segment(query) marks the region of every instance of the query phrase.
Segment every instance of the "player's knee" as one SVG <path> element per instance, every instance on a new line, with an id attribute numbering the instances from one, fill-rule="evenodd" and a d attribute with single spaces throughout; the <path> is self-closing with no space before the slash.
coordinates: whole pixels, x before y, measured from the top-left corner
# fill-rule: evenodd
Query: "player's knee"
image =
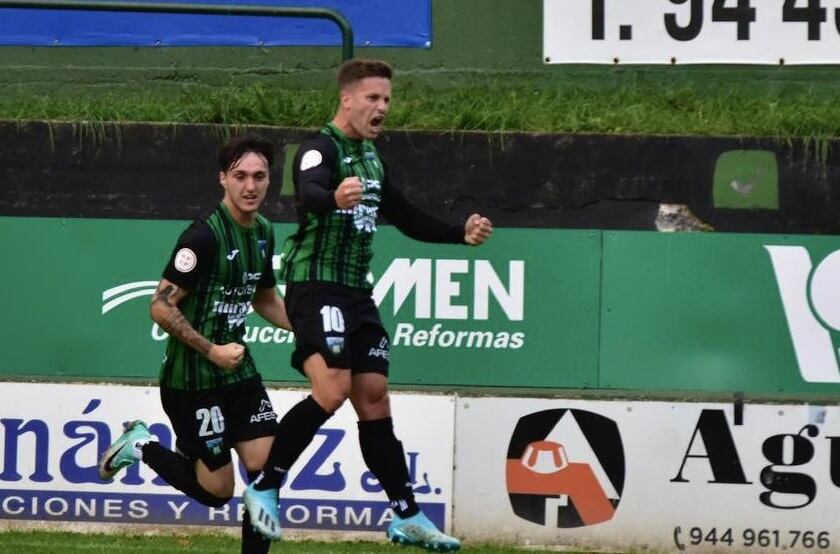
<path id="1" fill-rule="evenodd" d="M 233 495 L 234 489 L 232 484 L 229 485 L 225 483 L 215 483 L 202 487 L 206 493 L 205 499 L 199 499 L 205 504 L 212 507 L 222 507 L 230 501 Z"/>
<path id="2" fill-rule="evenodd" d="M 361 419 L 377 419 L 390 416 L 390 400 L 387 386 L 384 381 L 380 383 L 376 380 L 367 379 L 354 382 L 352 397 L 353 405 Z"/>
<path id="3" fill-rule="evenodd" d="M 365 403 L 376 407 L 389 405 L 389 397 L 387 389 L 384 388 L 380 389 L 376 389 L 371 391 L 367 391 L 363 396 Z"/>
<path id="4" fill-rule="evenodd" d="M 390 405 L 386 395 L 384 398 L 374 402 L 370 402 L 369 399 L 365 400 L 354 401 L 354 407 L 360 420 L 375 420 L 390 417 Z"/>
<path id="5" fill-rule="evenodd" d="M 337 389 L 329 389 L 331 390 L 320 391 L 316 394 L 312 394 L 316 401 L 326 412 L 331 414 L 334 413 L 342 406 L 349 396 L 349 390 Z"/>
<path id="6" fill-rule="evenodd" d="M 350 396 L 351 392 L 351 383 L 349 378 L 343 378 L 329 379 L 325 379 L 313 382 L 312 395 L 315 401 L 327 412 L 331 414 L 336 412 Z"/>
<path id="7" fill-rule="evenodd" d="M 247 460 L 242 460 L 243 465 L 248 475 L 250 480 L 253 480 L 265 466 L 265 461 Z M 251 477 L 251 474 L 254 474 L 254 477 Z"/>

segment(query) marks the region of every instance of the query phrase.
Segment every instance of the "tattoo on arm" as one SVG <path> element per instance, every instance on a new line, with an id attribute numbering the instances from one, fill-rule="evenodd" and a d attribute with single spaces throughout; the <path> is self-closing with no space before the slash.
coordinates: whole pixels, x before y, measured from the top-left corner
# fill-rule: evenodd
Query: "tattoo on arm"
<path id="1" fill-rule="evenodd" d="M 210 341 L 196 331 L 186 319 L 178 307 L 170 301 L 170 297 L 173 293 L 175 289 L 172 285 L 167 285 L 155 293 L 152 300 L 153 308 L 156 304 L 164 307 L 165 312 L 157 323 L 168 333 L 180 341 L 194 349 L 202 355 L 206 357 L 213 345 Z"/>

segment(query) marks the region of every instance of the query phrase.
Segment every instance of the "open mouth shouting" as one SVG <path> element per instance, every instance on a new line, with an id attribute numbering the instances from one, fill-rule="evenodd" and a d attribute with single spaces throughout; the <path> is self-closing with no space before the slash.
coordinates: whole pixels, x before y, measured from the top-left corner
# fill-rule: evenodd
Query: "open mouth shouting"
<path id="1" fill-rule="evenodd" d="M 382 132 L 383 125 L 385 118 L 385 114 L 376 114 L 370 119 L 369 124 L 370 131 L 373 136 L 377 136 Z"/>

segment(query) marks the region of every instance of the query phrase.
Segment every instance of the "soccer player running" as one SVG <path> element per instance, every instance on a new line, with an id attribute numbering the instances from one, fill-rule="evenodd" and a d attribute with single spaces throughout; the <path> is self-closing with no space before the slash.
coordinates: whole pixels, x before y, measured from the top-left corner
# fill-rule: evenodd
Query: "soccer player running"
<path id="1" fill-rule="evenodd" d="M 249 136 L 228 141 L 219 151 L 219 181 L 225 192 L 222 201 L 208 217 L 196 220 L 181 234 L 151 301 L 150 311 L 153 320 L 170 335 L 160 373 L 161 402 L 176 434 L 177 453 L 155 441 L 143 421 L 128 422 L 124 434 L 101 456 L 98 474 L 105 480 L 141 460 L 171 485 L 206 506 L 223 507 L 234 493 L 234 470 L 230 450 L 234 447 L 251 478 L 255 477 L 267 459 L 277 428 L 276 417 L 251 354 L 243 341 L 245 319 L 251 308 L 276 326 L 291 330 L 283 300 L 277 295 L 272 263 L 275 242 L 271 223 L 257 212 L 266 195 L 274 149 L 272 143 Z M 267 553 L 272 542 L 254 530 L 246 514 L 242 527 L 242 553 L 258 554 Z"/>
<path id="2" fill-rule="evenodd" d="M 480 245 L 492 234 L 491 221 L 474 213 L 463 225 L 449 225 L 414 208 L 393 184 L 373 142 L 379 135 L 390 105 L 392 69 L 383 61 L 358 59 L 345 62 L 338 74 L 340 102 L 334 119 L 300 147 L 294 161 L 293 175 L 299 222 L 298 231 L 286 240 L 281 276 L 287 282 L 286 303 L 296 335 L 296 346 L 291 364 L 308 377 L 312 394 L 289 410 L 279 423 L 277 435 L 264 471 L 245 489 L 244 500 L 256 529 L 274 539 L 282 538 L 278 510 L 278 492 L 282 479 L 322 425 L 349 398 L 357 414 L 361 456 L 386 493 L 395 516 L 386 531 L 390 541 L 421 546 L 434 551 L 455 551 L 461 543 L 437 529 L 416 506 L 402 445 L 393 432 L 388 392 L 389 340 L 371 295 L 372 285 L 368 278 L 377 216 L 380 212 L 408 237 L 429 242 Z"/>

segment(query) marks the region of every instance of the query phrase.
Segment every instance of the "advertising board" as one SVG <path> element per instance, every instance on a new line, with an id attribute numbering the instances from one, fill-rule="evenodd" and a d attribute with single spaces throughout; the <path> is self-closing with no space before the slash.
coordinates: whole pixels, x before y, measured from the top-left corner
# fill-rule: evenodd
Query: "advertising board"
<path id="1" fill-rule="evenodd" d="M 123 420 L 143 419 L 162 445 L 173 449 L 174 437 L 155 387 L 16 383 L 0 383 L 0 439 L 3 455 L 0 459 L 0 520 L 136 523 L 189 525 L 240 525 L 243 509 L 241 495 L 247 474 L 239 463 L 234 498 L 222 508 L 208 508 L 174 490 L 143 464 L 132 466 L 107 483 L 99 480 L 96 459 L 121 432 Z M 321 429 L 291 470 L 281 491 L 281 518 L 285 528 L 327 531 L 384 531 L 392 516 L 386 497 L 377 480 L 367 471 L 359 451 L 355 414 L 348 402 Z M 418 504 L 438 526 L 449 528 L 451 519 L 454 413 L 454 397 L 400 394 L 392 394 L 395 432 L 403 443 Z M 301 391 L 269 390 L 271 405 L 264 408 L 281 415 L 307 394 Z"/>

